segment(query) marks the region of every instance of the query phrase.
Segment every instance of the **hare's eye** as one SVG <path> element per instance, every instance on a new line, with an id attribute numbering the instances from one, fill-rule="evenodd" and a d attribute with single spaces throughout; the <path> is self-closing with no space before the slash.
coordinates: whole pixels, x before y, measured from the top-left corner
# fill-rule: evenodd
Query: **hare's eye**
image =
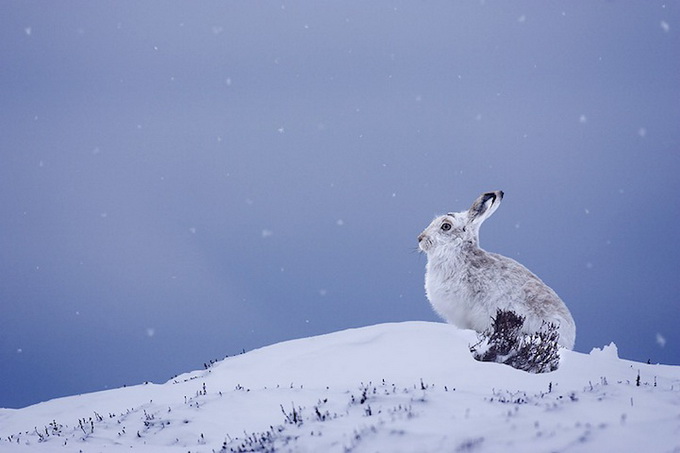
<path id="1" fill-rule="evenodd" d="M 452 227 L 452 225 L 450 223 L 446 222 L 442 224 L 441 229 L 444 231 L 449 231 Z"/>

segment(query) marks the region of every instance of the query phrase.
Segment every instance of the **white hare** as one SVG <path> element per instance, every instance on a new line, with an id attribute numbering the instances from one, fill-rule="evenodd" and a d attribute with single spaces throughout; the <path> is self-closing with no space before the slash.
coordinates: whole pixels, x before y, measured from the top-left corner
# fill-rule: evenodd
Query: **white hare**
<path id="1" fill-rule="evenodd" d="M 526 268 L 514 260 L 494 253 L 487 252 L 479 247 L 479 227 L 498 207 L 503 197 L 503 191 L 483 193 L 467 211 L 447 214 L 436 218 L 418 237 L 420 249 L 426 253 L 428 258 L 425 280 L 426 294 L 435 311 L 448 322 L 462 328 L 467 328 L 482 332 L 489 329 L 498 309 L 511 310 L 525 318 L 524 330 L 530 334 L 541 329 L 544 321 L 558 325 L 559 344 L 569 349 L 573 348 L 575 340 L 575 323 L 567 307 L 554 291 Z"/>

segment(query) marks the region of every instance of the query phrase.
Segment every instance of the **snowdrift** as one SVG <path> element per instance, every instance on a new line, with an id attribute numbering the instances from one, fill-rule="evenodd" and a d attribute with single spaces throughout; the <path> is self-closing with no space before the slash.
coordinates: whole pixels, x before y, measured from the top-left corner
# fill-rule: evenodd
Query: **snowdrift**
<path id="1" fill-rule="evenodd" d="M 408 322 L 373 326 L 280 343 L 216 362 L 207 369 L 177 376 L 165 384 L 147 384 L 53 400 L 18 410 L 0 410 L 0 451 L 72 451 L 95 452 L 141 451 L 214 452 L 227 451 L 364 452 L 518 451 L 527 452 L 562 451 L 678 451 L 680 447 L 680 367 L 643 364 L 619 359 L 614 344 L 587 354 L 562 350 L 559 370 L 543 374 L 531 374 L 500 364 L 474 361 L 468 347 L 476 341 L 476 333 L 440 323 Z"/>

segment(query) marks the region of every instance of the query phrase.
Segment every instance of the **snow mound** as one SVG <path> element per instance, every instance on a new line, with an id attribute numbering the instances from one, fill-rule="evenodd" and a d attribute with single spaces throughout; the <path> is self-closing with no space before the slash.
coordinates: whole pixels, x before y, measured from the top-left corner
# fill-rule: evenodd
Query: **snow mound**
<path id="1" fill-rule="evenodd" d="M 205 370 L 184 374 L 162 385 L 148 384 L 53 400 L 18 410 L 0 410 L 0 451 L 75 451 L 92 452 L 143 451 L 211 452 L 230 451 L 358 451 L 421 452 L 458 451 L 633 451 L 637 450 L 672 451 L 680 448 L 680 367 L 636 363 L 619 359 L 614 345 L 586 354 L 562 350 L 559 370 L 550 373 L 531 374 L 496 363 L 474 361 L 468 347 L 477 341 L 476 333 L 440 323 L 410 322 L 373 326 L 280 343 L 217 362 Z"/>

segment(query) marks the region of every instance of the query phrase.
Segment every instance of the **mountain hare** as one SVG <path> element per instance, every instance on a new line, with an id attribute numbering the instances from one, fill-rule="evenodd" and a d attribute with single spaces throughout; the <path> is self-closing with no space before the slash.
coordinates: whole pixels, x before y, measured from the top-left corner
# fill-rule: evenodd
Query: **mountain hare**
<path id="1" fill-rule="evenodd" d="M 438 217 L 418 236 L 419 248 L 427 254 L 428 261 L 426 266 L 425 287 L 427 296 L 435 311 L 448 322 L 462 328 L 467 328 L 482 332 L 490 328 L 492 320 L 498 309 L 511 310 L 525 318 L 524 330 L 531 333 L 541 330 L 544 321 L 558 326 L 559 344 L 569 349 L 573 348 L 575 340 L 575 323 L 568 309 L 555 292 L 521 264 L 509 258 L 483 250 L 478 246 L 480 225 L 498 208 L 503 197 L 503 191 L 483 193 L 467 211 L 451 213 Z"/>

